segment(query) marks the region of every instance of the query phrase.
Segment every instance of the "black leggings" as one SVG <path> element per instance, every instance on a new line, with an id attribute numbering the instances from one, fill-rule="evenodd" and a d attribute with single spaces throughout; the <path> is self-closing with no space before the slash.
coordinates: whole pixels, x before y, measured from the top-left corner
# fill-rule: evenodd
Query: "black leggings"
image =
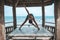
<path id="1" fill-rule="evenodd" d="M 29 20 L 29 23 L 32 23 L 32 20 Z"/>

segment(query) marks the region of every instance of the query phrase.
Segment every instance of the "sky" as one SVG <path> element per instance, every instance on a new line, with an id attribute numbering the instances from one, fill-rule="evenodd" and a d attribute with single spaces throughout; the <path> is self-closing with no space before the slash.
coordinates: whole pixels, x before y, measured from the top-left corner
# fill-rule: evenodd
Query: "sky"
<path id="1" fill-rule="evenodd" d="M 35 16 L 42 16 L 42 7 L 41 6 L 39 7 L 27 7 L 27 8 L 29 12 L 30 13 L 34 15 Z M 43 7 L 45 8 L 45 16 L 54 16 L 54 4 L 51 5 Z M 27 13 L 24 7 L 16 7 L 16 16 L 26 16 L 27 14 Z M 8 6 L 4 5 L 4 12 L 5 16 L 13 16 L 13 11 L 11 6 Z"/>

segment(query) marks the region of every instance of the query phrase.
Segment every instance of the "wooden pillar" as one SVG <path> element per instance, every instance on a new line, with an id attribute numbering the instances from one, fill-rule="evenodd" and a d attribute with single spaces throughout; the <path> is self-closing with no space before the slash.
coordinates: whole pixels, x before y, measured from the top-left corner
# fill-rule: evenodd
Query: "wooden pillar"
<path id="1" fill-rule="evenodd" d="M 13 25 L 15 30 L 17 26 L 16 17 L 16 7 L 14 1 L 13 3 Z"/>
<path id="2" fill-rule="evenodd" d="M 58 9 L 57 1 L 55 0 L 54 3 L 54 12 L 55 24 L 55 40 L 57 40 L 57 24 L 58 12 L 57 7 Z"/>
<path id="3" fill-rule="evenodd" d="M 0 40 L 6 40 L 5 35 L 5 31 L 4 20 L 4 0 L 0 0 Z"/>
<path id="4" fill-rule="evenodd" d="M 46 26 L 45 25 L 45 16 L 44 5 L 44 0 L 42 0 L 42 27 Z"/>
<path id="5" fill-rule="evenodd" d="M 15 30 L 17 26 L 16 15 L 16 7 L 19 1 L 20 0 L 15 0 L 17 1 L 13 0 L 13 25 Z"/>
<path id="6" fill-rule="evenodd" d="M 56 26 L 55 28 L 56 40 L 60 40 L 60 0 L 55 0 L 55 14 L 56 18 L 55 16 L 56 20 L 55 18 L 56 23 L 55 27 Z"/>

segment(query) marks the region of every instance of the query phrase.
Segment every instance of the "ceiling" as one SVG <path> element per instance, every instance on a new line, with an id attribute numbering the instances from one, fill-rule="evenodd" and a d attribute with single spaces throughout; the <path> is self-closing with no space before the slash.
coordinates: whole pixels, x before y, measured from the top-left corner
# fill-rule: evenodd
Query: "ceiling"
<path id="1" fill-rule="evenodd" d="M 15 5 L 17 3 L 17 7 L 23 7 L 25 4 L 27 7 L 32 7 L 32 6 L 41 6 L 42 5 L 42 0 L 4 0 L 5 5 L 8 5 L 8 6 L 13 6 L 13 3 Z M 44 6 L 51 5 L 52 3 L 54 3 L 54 0 L 43 0 L 44 2 L 43 4 L 44 4 Z M 17 2 L 18 2 L 18 3 Z"/>

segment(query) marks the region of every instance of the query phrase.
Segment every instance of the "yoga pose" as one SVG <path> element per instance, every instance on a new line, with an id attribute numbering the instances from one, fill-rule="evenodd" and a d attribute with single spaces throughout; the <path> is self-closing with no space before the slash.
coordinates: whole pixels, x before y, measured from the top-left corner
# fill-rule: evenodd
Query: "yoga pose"
<path id="1" fill-rule="evenodd" d="M 38 27 L 38 24 L 36 23 L 34 16 L 32 14 L 29 14 L 29 12 L 26 7 L 25 8 L 28 14 L 25 20 L 22 25 L 20 27 L 19 29 L 21 29 L 22 26 L 28 21 L 29 21 L 30 24 L 34 25 L 34 27 L 38 28 L 39 31 L 39 27 Z M 33 22 L 35 22 L 33 23 Z M 35 24 L 34 24 L 35 23 Z"/>

